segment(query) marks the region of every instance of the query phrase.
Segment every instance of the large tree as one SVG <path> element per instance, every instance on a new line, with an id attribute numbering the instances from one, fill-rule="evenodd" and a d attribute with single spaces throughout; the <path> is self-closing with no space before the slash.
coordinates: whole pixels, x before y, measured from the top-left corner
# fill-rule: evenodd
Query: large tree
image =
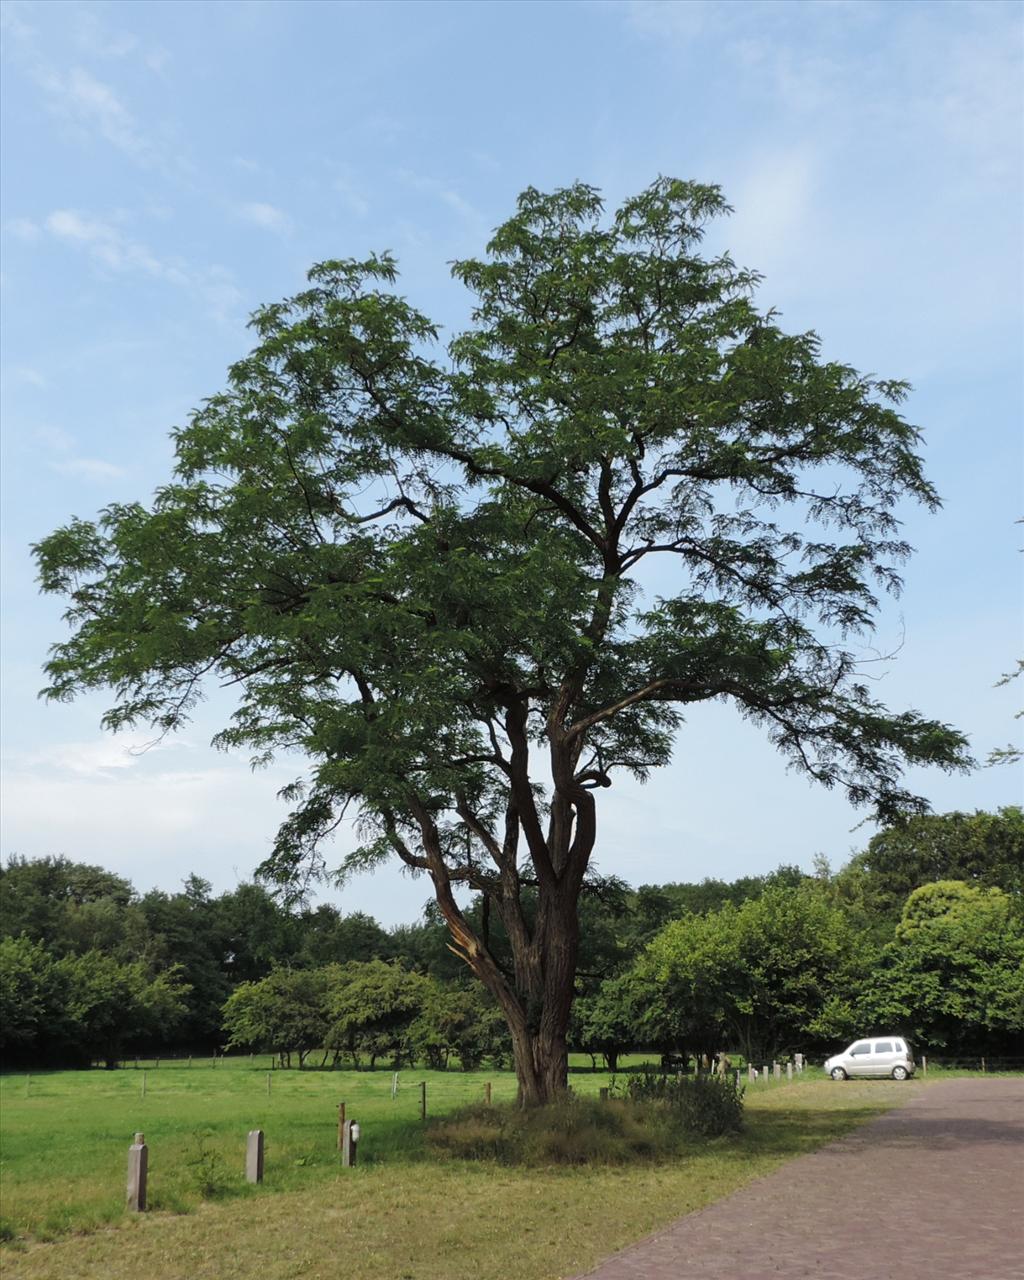
<path id="1" fill-rule="evenodd" d="M 900 500 L 937 504 L 916 452 L 919 434 L 897 411 L 907 387 L 823 358 L 815 333 L 789 335 L 752 301 L 757 275 L 700 249 L 706 223 L 728 209 L 718 188 L 663 178 L 605 219 L 599 193 L 581 183 L 549 195 L 527 189 L 480 259 L 455 262 L 453 273 L 475 296 L 471 325 L 437 357 L 437 328 L 392 289 L 396 268 L 389 255 L 315 266 L 306 290 L 253 316 L 257 345 L 178 434 L 175 473 L 149 506 L 113 504 L 93 523 L 76 519 L 37 546 L 43 589 L 69 597 L 72 636 L 51 653 L 49 695 L 62 700 L 98 686 L 116 691 L 106 725 L 181 726 L 209 675 L 239 691 L 239 710 L 217 741 L 264 759 L 277 749 L 303 750 L 312 764 L 263 871 L 295 886 L 325 870 L 323 843 L 348 813 L 365 838 L 340 871 L 396 857 L 430 878 L 455 949 L 494 994 L 509 1022 L 523 1103 L 553 1098 L 566 1084 L 566 1037 L 578 951 L 577 907 L 598 833 L 595 793 L 624 771 L 642 778 L 667 762 L 687 704 L 727 700 L 762 727 L 794 766 L 888 818 L 923 806 L 900 785 L 904 762 L 963 766 L 963 737 L 913 711 L 891 713 L 872 698 L 849 639 L 871 629 L 879 590 L 898 588 Z M 469 887 L 500 916 L 515 959 L 503 968 L 459 906 L 458 889 Z"/>

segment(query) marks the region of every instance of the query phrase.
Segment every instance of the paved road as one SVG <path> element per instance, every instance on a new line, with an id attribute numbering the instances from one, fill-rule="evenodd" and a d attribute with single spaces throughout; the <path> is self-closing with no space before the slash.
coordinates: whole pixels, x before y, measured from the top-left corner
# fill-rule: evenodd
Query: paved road
<path id="1" fill-rule="evenodd" d="M 815 1153 L 798 1158 L 729 1197 L 690 1215 L 606 1261 L 588 1275 L 587 1280 L 758 1280 L 779 1276 L 842 1280 L 1024 1280 L 1024 1079 L 958 1079 L 927 1086 L 909 1103 Z"/>

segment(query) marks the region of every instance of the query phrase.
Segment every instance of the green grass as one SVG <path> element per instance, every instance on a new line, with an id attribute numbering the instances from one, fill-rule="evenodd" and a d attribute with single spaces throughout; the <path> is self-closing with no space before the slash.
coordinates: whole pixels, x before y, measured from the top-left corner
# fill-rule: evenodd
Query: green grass
<path id="1" fill-rule="evenodd" d="M 546 1280 L 575 1272 L 682 1213 L 700 1207 L 904 1100 L 921 1087 L 884 1081 L 835 1084 L 810 1071 L 792 1085 L 757 1084 L 747 1090 L 747 1126 L 738 1138 L 693 1143 L 682 1158 L 617 1169 L 508 1169 L 485 1163 L 423 1158 L 418 1081 L 428 1080 L 428 1107 L 435 1114 L 482 1098 L 484 1081 L 491 1080 L 495 1101 L 513 1098 L 516 1086 L 510 1073 L 402 1072 L 398 1097 L 392 1102 L 390 1072 L 276 1072 L 268 1100 L 265 1065 L 242 1059 L 212 1067 L 162 1066 L 147 1073 L 147 1097 L 141 1098 L 141 1072 L 97 1072 L 34 1074 L 27 1099 L 23 1075 L 0 1079 L 3 1126 L 3 1199 L 5 1216 L 20 1239 L 4 1250 L 4 1280 L 112 1280 L 145 1274 L 148 1280 L 261 1276 L 260 1280 L 346 1276 L 346 1280 L 507 1280 Z M 150 1145 L 151 1213 L 139 1218 L 122 1210 L 127 1146 L 135 1129 L 143 1129 Z M 340 1170 L 336 1150 L 336 1103 L 343 1099 L 363 1127 L 359 1169 Z M 199 1135 L 223 1168 L 223 1195 L 201 1203 L 189 1164 Z M 242 1180 L 245 1133 L 260 1126 L 267 1134 L 265 1185 L 250 1189 Z M 595 1093 L 608 1078 L 588 1071 L 572 1078 L 577 1092 Z"/>

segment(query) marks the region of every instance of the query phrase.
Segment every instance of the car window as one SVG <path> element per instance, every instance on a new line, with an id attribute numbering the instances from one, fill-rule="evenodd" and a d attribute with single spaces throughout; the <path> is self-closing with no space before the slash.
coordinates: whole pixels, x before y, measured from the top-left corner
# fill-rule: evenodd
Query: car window
<path id="1" fill-rule="evenodd" d="M 893 1047 L 891 1042 L 877 1042 L 875 1045 L 875 1052 L 880 1054 L 885 1053 L 893 1053 Z"/>
<path id="2" fill-rule="evenodd" d="M 905 1048 L 903 1042 L 899 1040 L 894 1042 L 895 1046 L 895 1050 L 898 1052 L 905 1052 Z"/>
<path id="3" fill-rule="evenodd" d="M 863 1055 L 870 1054 L 871 1050 L 870 1042 L 861 1042 L 856 1044 L 851 1048 L 850 1053 L 851 1056 Z"/>

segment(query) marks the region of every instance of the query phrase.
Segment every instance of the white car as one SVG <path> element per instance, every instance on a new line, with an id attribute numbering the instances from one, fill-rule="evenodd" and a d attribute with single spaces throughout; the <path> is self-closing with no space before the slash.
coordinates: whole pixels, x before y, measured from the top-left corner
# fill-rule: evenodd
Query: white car
<path id="1" fill-rule="evenodd" d="M 894 1034 L 855 1042 L 842 1052 L 829 1058 L 824 1064 L 825 1071 L 835 1080 L 840 1081 L 852 1077 L 890 1077 L 898 1081 L 906 1080 L 915 1073 L 916 1066 L 911 1045 L 902 1036 Z"/>

